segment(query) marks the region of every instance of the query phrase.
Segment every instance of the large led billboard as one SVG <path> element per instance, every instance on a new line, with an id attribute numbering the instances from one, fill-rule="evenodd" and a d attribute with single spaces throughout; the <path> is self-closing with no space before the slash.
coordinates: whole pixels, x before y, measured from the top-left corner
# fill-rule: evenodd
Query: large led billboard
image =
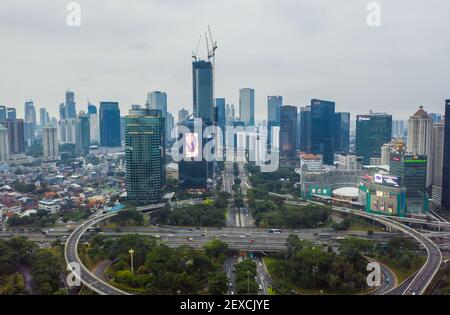
<path id="1" fill-rule="evenodd" d="M 188 158 L 197 158 L 199 155 L 199 138 L 197 133 L 185 133 L 184 137 L 185 139 L 185 156 Z"/>

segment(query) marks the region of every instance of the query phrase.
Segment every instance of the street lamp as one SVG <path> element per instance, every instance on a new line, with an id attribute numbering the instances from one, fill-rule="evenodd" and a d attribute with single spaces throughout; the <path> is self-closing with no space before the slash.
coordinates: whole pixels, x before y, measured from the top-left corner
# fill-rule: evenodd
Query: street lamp
<path id="1" fill-rule="evenodd" d="M 131 258 L 131 272 L 134 273 L 133 259 L 133 255 L 134 251 L 135 250 L 131 249 L 129 251 Z"/>

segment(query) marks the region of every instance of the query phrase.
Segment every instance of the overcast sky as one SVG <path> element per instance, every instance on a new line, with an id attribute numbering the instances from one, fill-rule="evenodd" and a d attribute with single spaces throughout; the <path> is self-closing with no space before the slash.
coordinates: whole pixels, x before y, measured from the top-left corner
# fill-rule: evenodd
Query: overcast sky
<path id="1" fill-rule="evenodd" d="M 192 112 L 191 54 L 197 44 L 198 37 L 206 31 L 209 23 L 219 45 L 216 62 L 216 97 L 226 97 L 228 103 L 238 104 L 239 88 L 251 87 L 256 90 L 256 119 L 266 119 L 266 96 L 271 95 L 283 95 L 285 105 L 307 106 L 312 98 L 335 100 L 338 111 L 349 111 L 353 114 L 367 113 L 370 109 L 392 113 L 394 118 L 407 118 L 421 104 L 430 112 L 443 112 L 445 98 L 450 98 L 450 0 L 379 0 L 382 10 L 382 27 L 368 27 L 366 6 L 370 0 L 97 0 L 80 0 L 82 17 L 80 28 L 69 28 L 66 23 L 66 7 L 68 0 L 0 0 L 0 104 L 17 107 L 19 116 L 23 115 L 24 100 L 32 98 L 37 108 L 46 107 L 54 116 L 67 88 L 76 92 L 77 111 L 87 108 L 87 99 L 96 104 L 103 100 L 119 101 L 123 115 L 132 104 L 144 104 L 147 91 L 162 90 L 168 93 L 168 108 L 176 118 L 179 109 L 184 107 Z M 201 52 L 207 49 L 202 41 Z"/>

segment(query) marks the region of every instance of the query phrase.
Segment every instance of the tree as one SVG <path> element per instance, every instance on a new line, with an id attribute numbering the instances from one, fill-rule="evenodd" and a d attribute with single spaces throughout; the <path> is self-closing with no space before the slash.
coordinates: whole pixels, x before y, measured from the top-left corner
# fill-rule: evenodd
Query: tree
<path id="1" fill-rule="evenodd" d="M 204 251 L 207 257 L 208 256 L 211 260 L 213 257 L 215 262 L 216 260 L 228 250 L 228 244 L 220 240 L 216 239 L 215 239 L 204 245 Z"/>
<path id="2" fill-rule="evenodd" d="M 228 289 L 228 279 L 227 275 L 223 272 L 215 272 L 210 274 L 208 278 L 208 290 L 209 294 L 214 295 L 223 295 L 227 293 Z"/>

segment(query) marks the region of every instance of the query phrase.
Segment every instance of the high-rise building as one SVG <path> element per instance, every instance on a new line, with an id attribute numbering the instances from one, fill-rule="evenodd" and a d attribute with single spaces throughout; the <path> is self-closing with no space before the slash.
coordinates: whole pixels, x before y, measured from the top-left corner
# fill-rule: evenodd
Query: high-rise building
<path id="1" fill-rule="evenodd" d="M 90 141 L 99 144 L 100 142 L 100 135 L 99 124 L 97 108 L 96 106 L 90 103 L 89 102 L 88 109 L 90 128 Z"/>
<path id="2" fill-rule="evenodd" d="M 405 125 L 405 121 L 403 120 L 393 120 L 392 125 L 392 138 L 402 138 L 404 137 L 406 132 Z"/>
<path id="3" fill-rule="evenodd" d="M 213 86 L 214 82 L 213 77 L 213 70 L 212 63 L 208 61 L 201 60 L 199 61 L 195 61 L 192 63 L 193 69 L 193 109 L 194 117 L 203 119 L 203 121 L 209 122 L 213 122 L 214 108 L 214 102 L 213 98 L 214 90 Z"/>
<path id="4" fill-rule="evenodd" d="M 5 126 L 8 130 L 8 135 L 9 151 L 10 155 L 13 155 L 25 153 L 25 148 L 24 127 L 24 123 L 23 119 L 6 119 Z"/>
<path id="5" fill-rule="evenodd" d="M 285 105 L 287 106 L 282 106 L 281 111 L 280 141 L 280 157 L 290 159 L 296 159 L 296 147 L 297 125 L 297 107 L 293 106 Z"/>
<path id="6" fill-rule="evenodd" d="M 70 143 L 75 145 L 77 144 L 77 140 L 78 138 L 79 142 L 80 145 L 80 137 L 77 128 L 77 119 L 75 118 L 70 118 L 69 119 L 61 120 L 60 123 L 64 124 L 60 127 L 66 131 L 64 131 L 65 135 L 65 139 L 64 143 Z M 77 149 L 78 149 L 77 152 L 78 154 L 81 147 L 81 146 L 79 145 Z"/>
<path id="7" fill-rule="evenodd" d="M 406 153 L 392 152 L 390 162 L 390 174 L 394 176 L 398 177 L 401 187 L 406 187 L 406 207 L 407 213 L 426 213 L 428 210 L 428 199 L 426 185 L 427 155 L 417 155 Z"/>
<path id="8" fill-rule="evenodd" d="M 450 99 L 447 99 L 445 105 L 445 114 L 446 120 L 445 118 L 444 137 L 444 153 L 443 166 L 442 181 L 443 179 L 442 186 L 442 207 L 446 210 L 450 210 L 450 119 L 447 118 L 450 117 Z"/>
<path id="9" fill-rule="evenodd" d="M 303 152 L 307 153 L 311 153 L 312 152 L 311 141 L 311 109 L 310 105 L 305 107 L 301 107 L 300 110 L 300 149 Z"/>
<path id="10" fill-rule="evenodd" d="M 43 155 L 45 160 L 55 160 L 59 159 L 58 135 L 57 128 L 54 127 L 50 125 L 46 125 L 43 129 L 42 137 L 43 149 Z"/>
<path id="11" fill-rule="evenodd" d="M 33 101 L 26 101 L 25 104 L 25 110 L 24 108 L 25 116 L 25 126 L 24 124 L 25 132 L 25 140 L 27 141 L 28 145 L 30 145 L 34 139 L 34 134 L 36 126 L 36 112 Z"/>
<path id="12" fill-rule="evenodd" d="M 65 118 L 71 118 L 75 119 L 77 116 L 75 99 L 75 95 L 74 92 L 68 91 L 66 91 L 65 108 Z"/>
<path id="13" fill-rule="evenodd" d="M 384 144 L 381 148 L 381 156 L 380 165 L 390 165 L 390 161 L 391 153 L 394 152 L 405 152 L 406 146 L 404 140 L 401 138 L 397 138 L 395 139 L 394 139 L 388 143 Z"/>
<path id="14" fill-rule="evenodd" d="M 332 165 L 334 161 L 334 157 L 336 133 L 334 129 L 335 121 L 335 102 L 313 99 L 311 102 L 311 143 L 312 153 L 322 155 L 324 164 L 328 165 Z"/>
<path id="15" fill-rule="evenodd" d="M 183 108 L 179 111 L 178 116 L 178 121 L 179 123 L 188 119 L 189 117 L 189 111 Z"/>
<path id="16" fill-rule="evenodd" d="M 174 132 L 173 133 L 175 127 L 174 116 L 169 112 L 167 112 L 165 125 L 166 131 L 166 137 L 168 142 L 172 142 L 173 138 Z"/>
<path id="17" fill-rule="evenodd" d="M 59 119 L 62 120 L 66 119 L 66 111 L 64 103 L 61 103 L 59 106 Z"/>
<path id="18" fill-rule="evenodd" d="M 268 112 L 268 124 L 272 126 L 280 126 L 281 118 L 281 108 L 283 105 L 283 97 L 281 96 L 268 96 L 267 100 Z"/>
<path id="19" fill-rule="evenodd" d="M 371 112 L 367 115 L 357 115 L 356 122 L 356 154 L 363 157 L 363 161 L 364 165 L 370 165 L 370 158 L 381 158 L 381 147 L 385 144 L 391 142 L 392 132 L 392 116 L 384 113 L 375 113 Z"/>
<path id="20" fill-rule="evenodd" d="M 0 123 L 3 123 L 7 118 L 7 111 L 6 106 L 0 105 Z"/>
<path id="21" fill-rule="evenodd" d="M 79 116 L 78 117 L 79 131 L 76 136 L 80 138 L 76 141 L 79 147 L 80 152 L 83 154 L 87 154 L 89 153 L 90 143 L 90 115 L 83 112 L 80 112 Z"/>
<path id="22" fill-rule="evenodd" d="M 0 125 L 0 163 L 9 161 L 9 155 L 10 157 L 9 148 L 8 129 L 1 124 Z"/>
<path id="23" fill-rule="evenodd" d="M 409 118 L 408 123 L 407 152 L 418 155 L 426 155 L 430 158 L 428 160 L 427 171 L 427 186 L 428 188 L 431 184 L 432 171 L 431 167 L 432 157 L 432 139 L 433 121 L 432 119 L 423 108 L 421 105 L 414 115 Z"/>
<path id="24" fill-rule="evenodd" d="M 215 99 L 216 117 L 216 121 L 218 125 L 222 130 L 223 134 L 225 129 L 226 123 L 226 102 L 225 98 L 217 98 Z"/>
<path id="25" fill-rule="evenodd" d="M 47 119 L 48 114 L 45 108 L 40 108 L 40 127 L 42 128 L 50 122 Z"/>
<path id="26" fill-rule="evenodd" d="M 432 119 L 434 124 L 439 123 L 442 119 L 442 115 L 438 113 L 431 113 L 429 114 Z"/>
<path id="27" fill-rule="evenodd" d="M 16 109 L 14 108 L 7 108 L 7 119 L 17 119 Z"/>
<path id="28" fill-rule="evenodd" d="M 129 201 L 136 205 L 145 205 L 159 202 L 161 198 L 161 191 L 165 181 L 165 122 L 160 110 L 146 109 L 141 109 L 139 116 L 136 110 L 132 115 L 126 116 L 125 123 L 125 139 L 126 161 L 126 183 L 127 197 Z"/>
<path id="29" fill-rule="evenodd" d="M 344 152 L 349 152 L 350 130 L 350 113 L 346 112 L 340 112 L 336 113 L 336 127 L 335 131 L 336 135 L 335 147 L 335 151 Z"/>
<path id="30" fill-rule="evenodd" d="M 443 180 L 442 175 L 443 171 L 444 145 L 445 125 L 443 120 L 441 120 L 437 123 L 433 124 L 431 158 L 432 160 L 428 163 L 431 167 L 431 171 L 432 177 L 431 176 L 432 194 L 432 200 L 435 205 L 440 207 L 442 202 L 442 184 Z"/>
<path id="31" fill-rule="evenodd" d="M 230 107 L 230 121 L 232 122 L 236 121 L 236 112 L 234 104 L 231 104 Z"/>
<path id="32" fill-rule="evenodd" d="M 121 147 L 120 124 L 120 113 L 119 104 L 116 102 L 101 102 L 100 105 L 99 117 L 100 123 L 100 145 L 104 147 Z"/>
<path id="33" fill-rule="evenodd" d="M 240 90 L 240 119 L 243 123 L 244 121 L 245 126 L 254 126 L 255 124 L 255 90 L 250 88 L 244 88 Z"/>

